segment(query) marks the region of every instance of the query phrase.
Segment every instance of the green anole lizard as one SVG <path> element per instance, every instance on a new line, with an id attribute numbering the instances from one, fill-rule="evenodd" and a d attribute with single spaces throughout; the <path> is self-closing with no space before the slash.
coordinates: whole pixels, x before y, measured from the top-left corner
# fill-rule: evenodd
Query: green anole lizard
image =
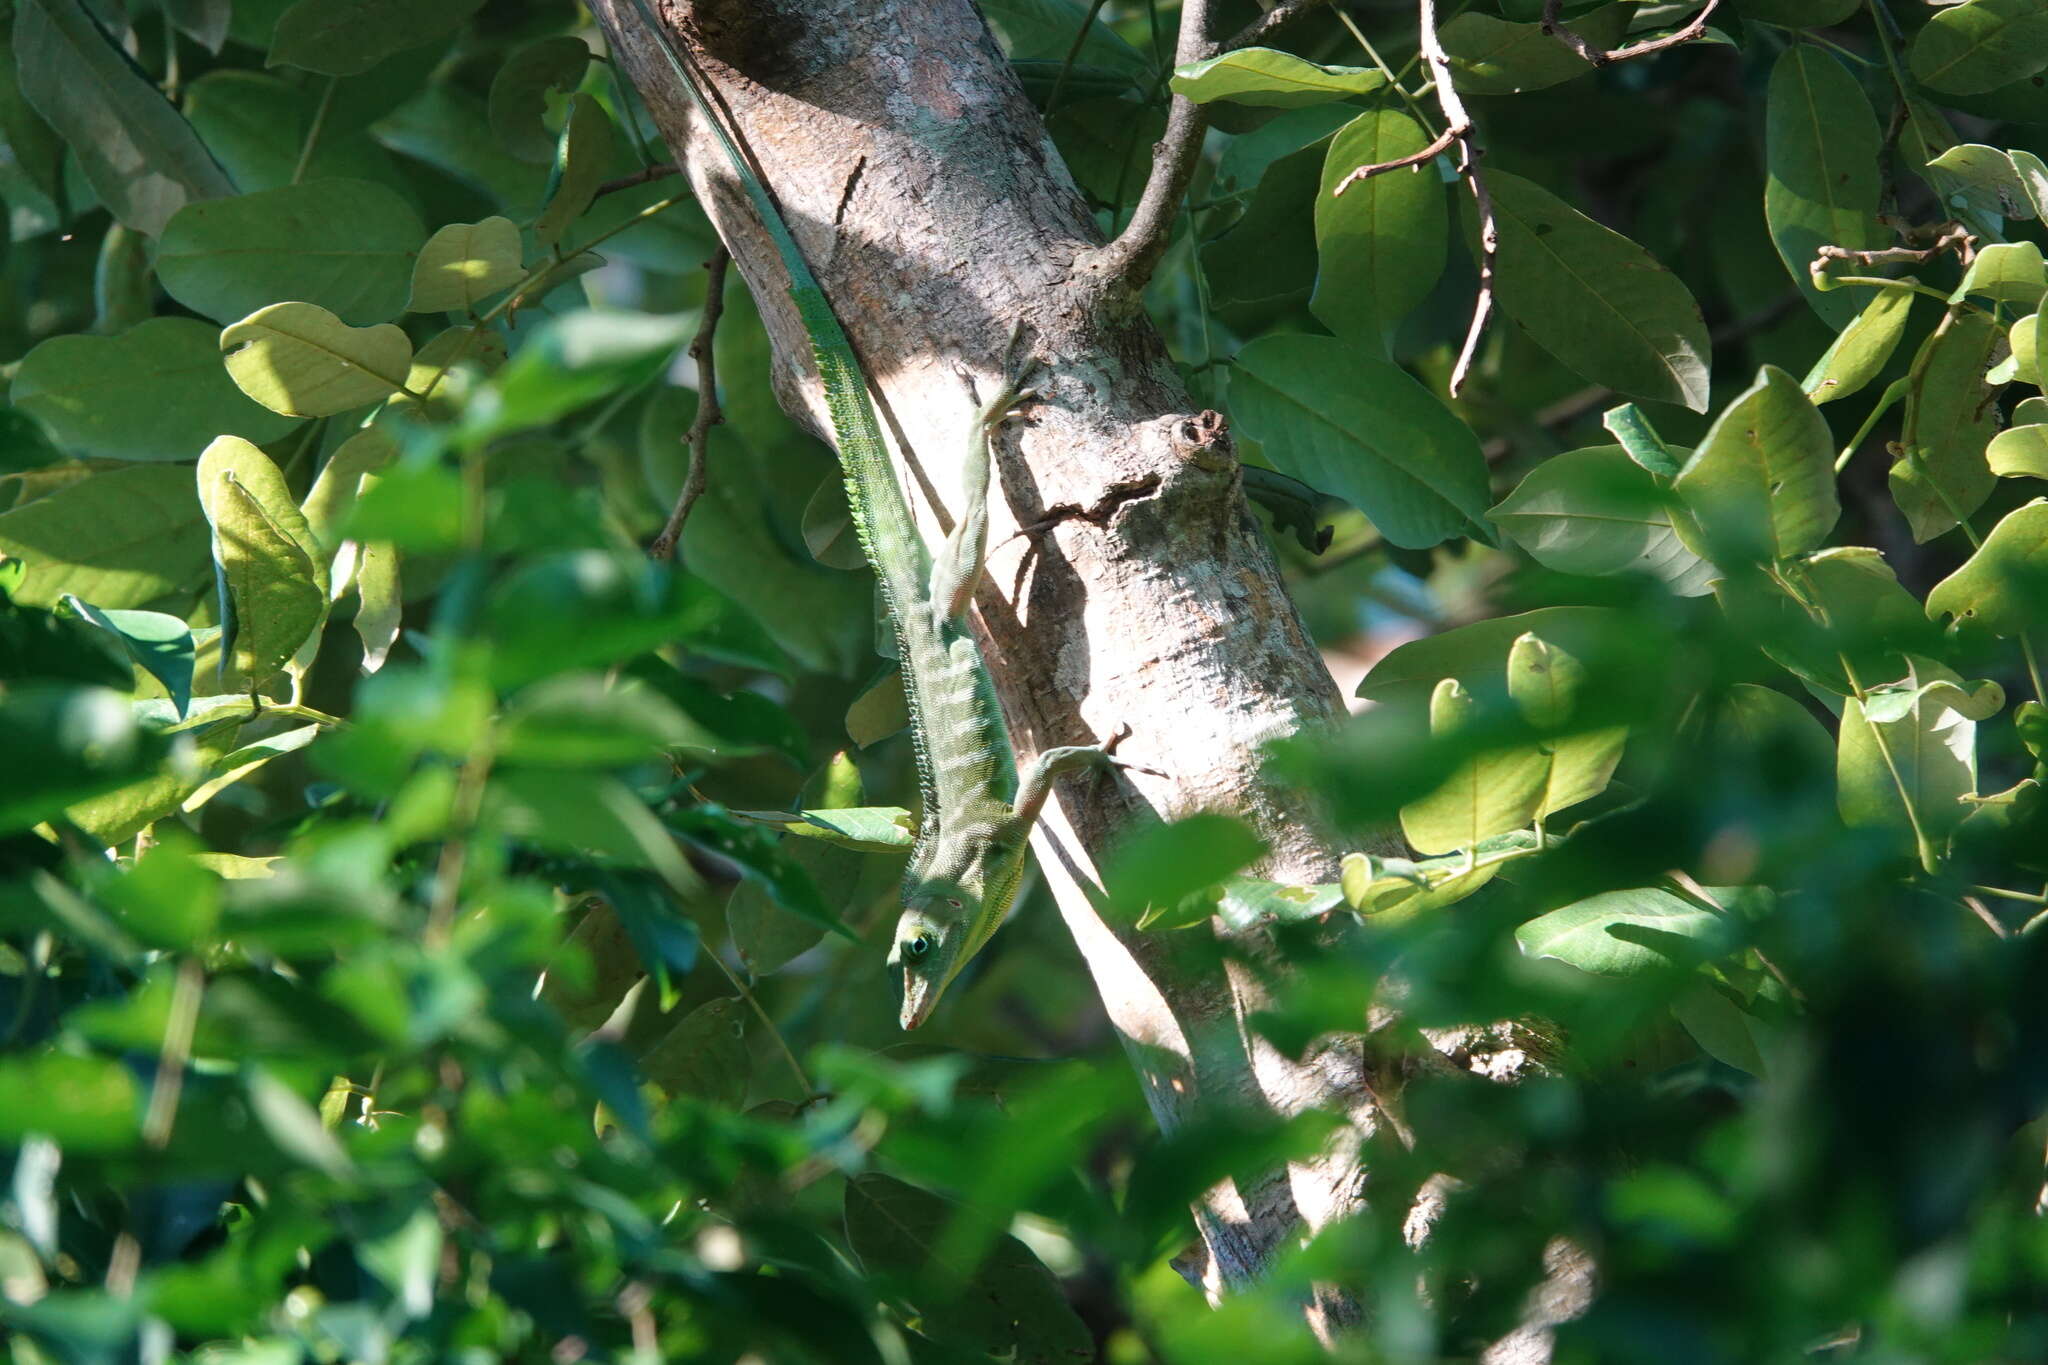
<path id="1" fill-rule="evenodd" d="M 632 0 L 677 78 L 723 149 L 761 225 L 777 249 L 824 391 L 856 529 L 878 580 L 896 636 L 922 795 L 920 824 L 902 889 L 903 907 L 887 962 L 902 972 L 901 1026 L 911 1030 L 923 1023 L 958 972 L 991 938 L 1014 899 L 1024 870 L 1028 835 L 1060 775 L 1107 762 L 1114 744 L 1048 748 L 1018 777 L 1005 726 L 984 662 L 967 626 L 966 612 L 982 573 L 988 531 L 987 500 L 992 435 L 1032 393 L 1023 387 L 1013 341 L 1008 384 L 977 414 L 966 449 L 963 511 L 935 561 L 927 552 L 892 466 L 856 353 L 768 191 L 711 101 L 695 62 L 678 48 L 647 0 Z"/>

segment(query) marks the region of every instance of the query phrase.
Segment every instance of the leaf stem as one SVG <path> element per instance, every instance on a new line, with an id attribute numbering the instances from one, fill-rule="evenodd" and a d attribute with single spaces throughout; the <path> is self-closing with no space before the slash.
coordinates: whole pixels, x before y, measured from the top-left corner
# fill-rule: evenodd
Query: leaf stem
<path id="1" fill-rule="evenodd" d="M 327 83 L 302 146 L 293 171 L 290 183 L 297 186 L 302 181 L 321 137 L 338 87 L 339 77 L 330 77 Z"/>
<path id="2" fill-rule="evenodd" d="M 707 950 L 706 955 L 720 971 L 761 1020 L 785 1058 L 803 1091 L 806 1103 L 816 1098 L 817 1093 L 783 1034 L 755 996 L 716 952 Z"/>

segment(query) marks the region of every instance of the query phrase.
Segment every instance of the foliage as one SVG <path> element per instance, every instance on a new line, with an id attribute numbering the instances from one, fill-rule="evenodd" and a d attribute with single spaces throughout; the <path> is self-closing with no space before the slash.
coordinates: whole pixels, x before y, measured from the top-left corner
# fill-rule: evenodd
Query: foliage
<path id="1" fill-rule="evenodd" d="M 1216 127 L 1149 302 L 1198 401 L 1229 409 L 1306 616 L 1334 656 L 1361 635 L 1409 638 L 1372 664 L 1347 731 L 1275 747 L 1275 771 L 1315 790 L 1357 848 L 1328 887 L 1249 879 L 1263 846 L 1224 811 L 1134 833 L 1108 867 L 1107 907 L 1192 956 L 1220 952 L 1211 926 L 1252 933 L 1284 983 L 1256 1027 L 1290 1053 L 1398 998 L 1375 1054 L 1454 1036 L 1475 1070 L 1521 1049 L 1543 1065 L 1513 1088 L 1427 1072 L 1383 1097 L 1401 1120 L 1371 1141 L 1371 1201 L 1212 1314 L 1171 1267 L 1199 1191 L 1325 1142 L 1330 1118 L 1222 1115 L 1158 1136 L 1049 907 L 1028 903 L 947 1000 L 940 1047 L 903 1043 L 881 964 L 912 790 L 900 705 L 873 657 L 872 587 L 846 555 L 833 461 L 774 407 L 764 335 L 736 286 L 718 337 L 725 423 L 676 568 L 643 556 L 683 480 L 709 228 L 659 160 L 659 136 L 570 0 L 0 0 L 0 362 L 0 760 L 0 1318 L 16 1360 L 1317 1360 L 1292 1306 L 1314 1279 L 1362 1286 L 1376 1309 L 1341 1352 L 1362 1359 L 1465 1359 L 1514 1326 L 1554 1236 L 1594 1257 L 1601 1294 L 1558 1338 L 1559 1359 L 1987 1361 L 2048 1356 L 2048 1232 L 2037 1215 L 2048 1030 L 2048 719 L 2038 658 L 2048 592 L 2042 221 L 2048 214 L 2048 26 L 2033 1 L 1721 0 L 1702 40 L 1597 69 L 1542 28 L 1537 0 L 1477 0 L 1442 25 L 1442 45 L 1484 145 L 1485 216 L 1445 155 L 1345 185 L 1353 169 L 1422 152 L 1438 127 L 1408 9 L 1336 4 L 1241 52 L 1170 71 L 1172 5 L 986 0 L 985 13 L 1107 230 L 1131 209 L 1171 90 L 1203 102 Z M 1694 5 L 1567 4 L 1580 39 L 1612 48 L 1686 23 Z M 1456 397 L 1447 384 L 1482 283 L 1500 311 Z M 1424 1247 L 1406 1246 L 1408 1207 L 1445 1174 L 1457 1183 Z M 1398 827 L 1420 858 L 1365 851 Z"/>

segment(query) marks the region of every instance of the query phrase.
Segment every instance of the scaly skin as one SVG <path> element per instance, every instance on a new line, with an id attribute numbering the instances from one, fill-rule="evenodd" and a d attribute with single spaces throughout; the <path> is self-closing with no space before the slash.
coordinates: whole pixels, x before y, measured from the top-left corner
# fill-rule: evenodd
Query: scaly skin
<path id="1" fill-rule="evenodd" d="M 777 248 L 818 369 L 857 532 L 878 579 L 895 630 L 922 795 L 921 822 L 903 886 L 901 915 L 888 961 L 902 972 L 902 1028 L 922 1025 L 959 970 L 990 940 L 1016 896 L 1024 868 L 1029 833 L 1058 775 L 1105 761 L 1111 746 L 1060 747 L 1039 755 L 1019 783 L 1005 726 L 984 662 L 966 624 L 966 606 L 980 577 L 985 539 L 990 436 L 1028 394 L 1016 379 L 981 410 L 970 436 L 966 484 L 967 505 L 935 568 L 901 490 L 853 347 L 774 203 L 711 102 L 693 63 L 675 47 L 647 0 L 632 0 L 683 86 L 719 141 L 762 224 Z"/>

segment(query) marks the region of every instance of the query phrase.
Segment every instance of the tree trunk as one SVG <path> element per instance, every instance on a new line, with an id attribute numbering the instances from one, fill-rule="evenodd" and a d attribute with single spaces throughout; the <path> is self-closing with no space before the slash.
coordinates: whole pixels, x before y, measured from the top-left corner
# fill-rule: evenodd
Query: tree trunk
<path id="1" fill-rule="evenodd" d="M 1196 1211 L 1208 1257 L 1191 1272 L 1213 1296 L 1256 1278 L 1280 1249 L 1355 1207 L 1363 1191 L 1362 1145 L 1379 1124 L 1360 1036 L 1327 1037 L 1296 1062 L 1262 1041 L 1246 1022 L 1266 999 L 1251 963 L 1197 936 L 1141 934 L 1097 910 L 1095 857 L 1131 821 L 1220 809 L 1245 819 L 1273 848 L 1262 875 L 1291 882 L 1333 881 L 1340 853 L 1303 797 L 1262 778 L 1258 751 L 1269 740 L 1337 722 L 1342 703 L 1243 498 L 1239 467 L 1222 417 L 1196 411 L 1153 326 L 1103 278 L 1107 255 L 1093 219 L 971 0 L 655 0 L 676 41 L 695 55 L 741 133 L 862 358 L 928 540 L 935 544 L 961 503 L 958 465 L 976 409 L 958 371 L 992 391 L 1013 325 L 1021 320 L 1041 369 L 1041 401 L 999 438 L 988 579 L 977 599 L 978 632 L 1020 754 L 1132 730 L 1119 755 L 1158 773 L 1065 782 L 1033 841 L 1040 865 L 1164 1129 L 1211 1105 L 1291 1115 L 1315 1107 L 1350 1116 L 1354 1126 L 1322 1159 L 1213 1189 Z M 752 288 L 776 347 L 776 391 L 796 418 L 823 435 L 830 426 L 777 256 L 630 0 L 593 0 L 592 7 Z M 1340 1294 L 1309 1307 L 1320 1328 L 1349 1312 Z"/>

